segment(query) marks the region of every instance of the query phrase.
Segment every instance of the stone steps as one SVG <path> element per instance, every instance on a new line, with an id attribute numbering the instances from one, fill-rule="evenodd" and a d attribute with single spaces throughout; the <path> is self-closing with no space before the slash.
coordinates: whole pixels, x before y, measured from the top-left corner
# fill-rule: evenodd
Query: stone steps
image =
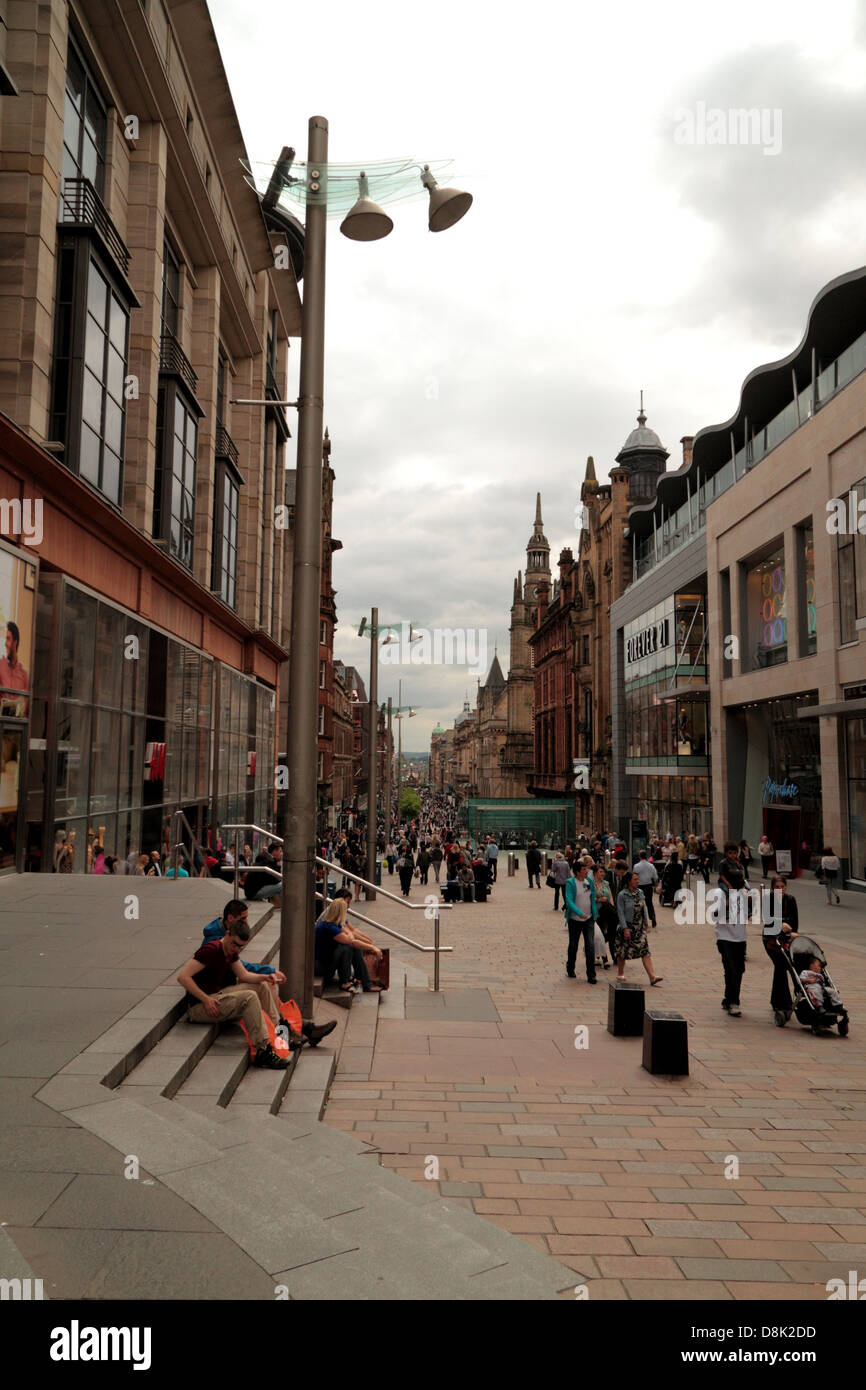
<path id="1" fill-rule="evenodd" d="M 68 1113 L 69 1117 L 125 1154 L 135 1154 L 143 1168 L 212 1222 L 297 1299 L 353 1298 L 366 1299 L 547 1299 L 570 1287 L 574 1278 L 555 1261 L 461 1207 L 380 1167 L 361 1140 L 314 1122 L 310 1126 L 272 1115 L 255 1103 L 200 1113 L 162 1097 L 136 1099 L 134 1090 Z"/>

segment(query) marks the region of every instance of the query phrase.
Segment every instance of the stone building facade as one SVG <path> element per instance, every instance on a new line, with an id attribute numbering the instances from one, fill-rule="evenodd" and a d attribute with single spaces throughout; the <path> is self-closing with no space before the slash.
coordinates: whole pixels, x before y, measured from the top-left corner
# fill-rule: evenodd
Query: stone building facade
<path id="1" fill-rule="evenodd" d="M 0 462 L 4 498 L 42 507 L 41 537 L 25 544 L 13 518 L 6 530 L 2 610 L 30 645 L 29 692 L 1 702 L 4 740 L 30 777 L 4 790 L 0 819 L 7 830 L 0 865 L 50 868 L 56 835 L 76 838 L 75 870 L 90 863 L 84 850 L 98 835 L 112 853 L 165 844 L 171 813 L 181 808 L 202 840 L 228 820 L 273 825 L 278 686 L 284 661 L 284 531 L 274 522 L 282 496 L 288 426 L 280 406 L 240 406 L 237 399 L 284 399 L 289 338 L 300 333 L 303 229 L 293 221 L 273 232 L 242 171 L 246 152 L 205 0 L 47 0 L 5 7 L 8 73 L 17 92 L 0 99 L 0 186 L 4 274 L 0 290 Z"/>

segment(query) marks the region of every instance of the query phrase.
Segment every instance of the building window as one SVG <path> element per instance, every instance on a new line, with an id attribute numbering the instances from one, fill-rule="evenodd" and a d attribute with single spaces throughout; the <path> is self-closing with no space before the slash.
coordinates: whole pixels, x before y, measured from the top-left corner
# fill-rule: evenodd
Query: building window
<path id="1" fill-rule="evenodd" d="M 590 660 L 590 639 L 588 634 L 584 634 L 582 637 L 582 665 L 588 665 Z"/>
<path id="2" fill-rule="evenodd" d="M 322 689 L 326 688 L 326 663 L 322 660 L 319 667 L 319 687 Z"/>
<path id="3" fill-rule="evenodd" d="M 157 458 L 154 522 L 154 536 L 166 543 L 168 552 L 187 568 L 192 569 L 193 553 L 195 481 L 196 477 L 197 418 L 176 382 L 166 382 L 159 391 Z"/>
<path id="4" fill-rule="evenodd" d="M 52 434 L 65 442 L 64 464 L 101 491 L 116 506 L 120 501 L 125 418 L 124 388 L 128 352 L 129 310 L 103 264 L 83 239 L 62 236 L 58 256 L 58 276 L 52 392 Z"/>
<path id="5" fill-rule="evenodd" d="M 235 608 L 237 567 L 239 492 L 238 485 L 226 465 L 220 465 L 217 470 L 217 505 L 215 509 L 215 531 L 212 587 L 229 607 Z"/>
<path id="6" fill-rule="evenodd" d="M 320 782 L 324 781 L 324 755 L 320 752 L 318 756 L 317 779 Z"/>
<path id="7" fill-rule="evenodd" d="M 318 732 L 319 736 L 323 736 L 325 733 L 325 708 L 323 705 L 319 707 L 318 718 Z"/>
<path id="8" fill-rule="evenodd" d="M 772 551 L 757 561 L 747 565 L 745 574 L 746 636 L 745 670 L 756 670 L 787 662 L 787 613 L 785 556 L 783 545 L 777 545 Z"/>
<path id="9" fill-rule="evenodd" d="M 328 629 L 327 624 L 324 620 L 321 622 L 320 635 L 320 644 L 327 646 L 328 642 Z"/>
<path id="10" fill-rule="evenodd" d="M 801 615 L 800 656 L 816 654 L 817 646 L 817 608 L 813 525 L 809 523 L 798 530 L 798 541 L 801 559 L 800 569 L 802 589 L 800 608 Z"/>
<path id="11" fill-rule="evenodd" d="M 180 263 L 166 240 L 163 247 L 163 275 L 161 313 L 163 334 L 168 333 L 178 337 L 180 311 Z"/>
<path id="12" fill-rule="evenodd" d="M 840 639 L 843 644 L 857 641 L 857 620 L 866 620 L 866 534 L 850 529 L 858 523 L 849 522 L 849 529 L 838 534 L 837 566 L 839 590 L 840 622 Z M 862 498 L 866 490 L 866 478 L 862 478 L 849 492 Z"/>
<path id="13" fill-rule="evenodd" d="M 63 143 L 62 178 L 84 178 L 90 181 L 100 196 L 103 192 L 107 125 L 105 104 L 76 45 L 70 40 L 67 53 L 66 86 Z"/>

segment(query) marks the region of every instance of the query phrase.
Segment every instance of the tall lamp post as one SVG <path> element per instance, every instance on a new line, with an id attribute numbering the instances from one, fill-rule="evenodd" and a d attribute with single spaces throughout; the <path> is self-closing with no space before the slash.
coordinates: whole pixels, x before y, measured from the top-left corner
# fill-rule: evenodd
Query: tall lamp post
<path id="1" fill-rule="evenodd" d="M 397 773 L 396 778 L 397 820 L 398 828 L 400 823 L 400 804 L 402 780 L 402 721 L 404 717 L 414 717 L 416 711 L 415 707 L 399 705 L 391 711 L 394 717 L 399 721 L 398 730 Z M 402 699 L 402 681 L 398 681 L 398 700 Z"/>
<path id="2" fill-rule="evenodd" d="M 306 211 L 304 285 L 302 314 L 296 490 L 287 749 L 288 769 L 279 963 L 286 976 L 283 998 L 295 997 L 305 1017 L 311 1016 L 313 995 L 315 874 L 314 869 L 317 777 L 318 703 L 318 648 L 322 533 L 321 446 L 323 427 L 326 229 L 329 184 L 327 119 L 316 115 L 309 120 L 307 165 L 303 182 Z M 352 175 L 360 194 L 342 222 L 341 231 L 352 240 L 374 241 L 390 233 L 393 220 L 370 198 L 367 174 Z M 465 215 L 472 203 L 471 195 L 452 188 L 440 188 L 426 164 L 420 178 L 429 195 L 428 225 L 431 231 L 445 230 Z M 284 189 L 293 183 L 286 164 L 274 174 Z M 415 167 L 403 165 L 399 173 Z"/>

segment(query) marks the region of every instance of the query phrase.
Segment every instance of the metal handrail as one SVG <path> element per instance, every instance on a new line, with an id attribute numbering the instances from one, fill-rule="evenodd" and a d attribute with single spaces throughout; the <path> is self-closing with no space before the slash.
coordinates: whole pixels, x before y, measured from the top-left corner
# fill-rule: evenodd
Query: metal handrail
<path id="1" fill-rule="evenodd" d="M 314 854 L 313 862 L 326 870 L 333 870 L 345 877 L 390 899 L 406 909 L 427 911 L 431 907 L 434 933 L 434 942 L 432 946 L 426 946 L 382 925 L 351 908 L 348 909 L 356 917 L 388 935 L 422 952 L 434 954 L 434 991 L 439 991 L 440 975 L 440 952 L 453 953 L 453 947 L 440 945 L 440 908 L 451 909 L 452 905 L 438 900 L 434 903 L 410 903 L 360 876 L 343 869 L 340 865 Z M 221 826 L 221 833 L 232 831 L 235 836 L 235 895 L 237 895 L 238 859 L 238 833 L 242 831 L 253 831 L 268 836 L 271 843 L 283 845 L 282 838 L 255 824 L 234 824 Z M 253 867 L 260 872 L 266 872 L 275 877 L 281 877 L 275 871 L 261 865 L 246 866 L 248 870 Z M 326 893 L 315 893 L 316 898 L 325 903 L 331 902 Z M 323 876 L 323 889 L 327 888 L 327 879 Z"/>
<path id="2" fill-rule="evenodd" d="M 204 862 L 203 846 L 198 840 L 183 811 L 177 808 L 172 815 L 170 837 L 173 842 L 176 838 L 175 826 L 178 821 L 184 826 L 188 833 L 193 851 L 198 849 Z M 183 849 L 187 856 L 189 862 L 194 868 L 194 860 L 186 849 L 185 844 L 181 841 L 175 844 L 172 853 L 173 866 L 175 871 L 174 876 L 176 881 L 178 877 L 178 850 Z"/>

